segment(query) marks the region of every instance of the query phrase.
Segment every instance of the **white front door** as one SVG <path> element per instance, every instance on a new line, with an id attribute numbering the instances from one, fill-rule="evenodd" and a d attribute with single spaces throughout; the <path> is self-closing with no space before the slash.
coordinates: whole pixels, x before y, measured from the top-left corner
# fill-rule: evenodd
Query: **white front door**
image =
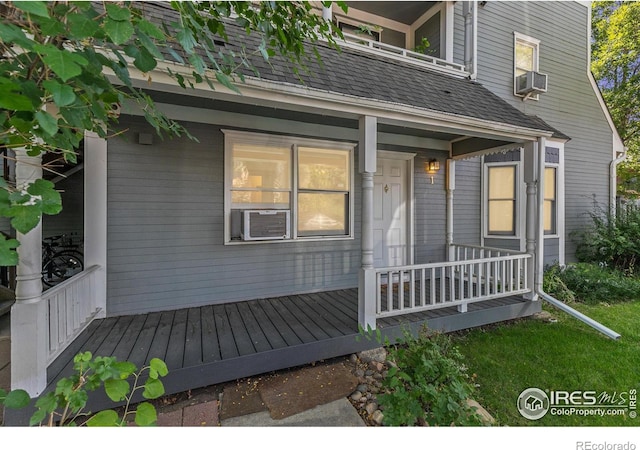
<path id="1" fill-rule="evenodd" d="M 373 226 L 374 248 L 374 267 L 402 266 L 409 263 L 409 238 L 407 230 L 408 205 L 407 198 L 407 170 L 409 162 L 405 158 L 397 159 L 378 156 L 377 165 L 378 170 L 374 177 L 374 211 Z"/>

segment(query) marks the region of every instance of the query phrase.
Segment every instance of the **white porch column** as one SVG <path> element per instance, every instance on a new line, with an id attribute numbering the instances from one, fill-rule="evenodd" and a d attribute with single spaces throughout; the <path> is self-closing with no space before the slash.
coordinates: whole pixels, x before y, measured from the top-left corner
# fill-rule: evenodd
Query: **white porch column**
<path id="1" fill-rule="evenodd" d="M 374 196 L 373 192 L 374 184 L 373 178 L 377 168 L 377 118 L 370 116 L 362 116 L 359 120 L 359 170 L 362 175 L 362 208 L 361 239 L 362 259 L 359 279 L 358 302 L 358 322 L 365 330 L 369 328 L 376 329 L 376 279 L 374 267 L 373 248 L 373 202 Z"/>
<path id="2" fill-rule="evenodd" d="M 42 222 L 26 234 L 16 233 L 20 244 L 18 248 L 19 261 L 16 270 L 16 300 L 11 310 L 11 389 L 25 389 L 33 397 L 39 395 L 46 386 L 47 351 L 48 341 L 47 305 L 42 300 L 42 284 L 41 280 L 42 262 Z M 42 177 L 41 156 L 35 157 L 27 155 L 26 149 L 16 149 L 16 189 L 25 189 L 30 183 Z"/>
<path id="3" fill-rule="evenodd" d="M 546 151 L 546 138 L 540 137 L 537 142 L 538 170 L 538 181 L 537 212 L 536 255 L 535 292 L 543 292 L 544 260 L 544 197 L 545 175 Z"/>
<path id="4" fill-rule="evenodd" d="M 106 278 L 107 256 L 107 141 L 99 137 L 95 132 L 85 132 L 84 147 L 84 263 L 86 269 L 97 264 L 100 268 L 96 274 L 97 279 L 94 289 L 95 303 L 100 309 L 95 318 L 103 318 L 106 314 Z"/>
<path id="5" fill-rule="evenodd" d="M 452 245 L 453 244 L 454 226 L 454 214 L 453 202 L 455 186 L 455 160 L 451 159 L 447 159 L 446 164 L 446 237 L 447 259 L 449 261 L 454 261 L 455 259 L 454 249 Z"/>
<path id="6" fill-rule="evenodd" d="M 537 146 L 532 142 L 524 145 L 524 180 L 526 184 L 526 252 L 533 257 L 527 260 L 527 284 L 532 292 L 525 295 L 525 298 L 532 300 L 539 300 L 535 289 L 535 276 L 537 264 L 536 240 L 537 222 L 536 217 L 537 205 L 536 201 L 537 185 L 537 159 L 536 155 L 537 151 Z"/>

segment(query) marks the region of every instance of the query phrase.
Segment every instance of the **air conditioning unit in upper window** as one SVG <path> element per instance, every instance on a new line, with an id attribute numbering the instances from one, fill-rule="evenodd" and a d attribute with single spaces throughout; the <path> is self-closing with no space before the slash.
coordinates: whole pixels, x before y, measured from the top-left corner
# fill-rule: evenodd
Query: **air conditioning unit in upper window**
<path id="1" fill-rule="evenodd" d="M 520 95 L 534 94 L 547 92 L 547 75 L 533 71 L 529 71 L 517 77 L 516 78 L 516 93 Z"/>
<path id="2" fill-rule="evenodd" d="M 259 240 L 267 240 L 290 239 L 290 210 L 244 210 L 242 224 L 242 239 L 246 241 Z"/>

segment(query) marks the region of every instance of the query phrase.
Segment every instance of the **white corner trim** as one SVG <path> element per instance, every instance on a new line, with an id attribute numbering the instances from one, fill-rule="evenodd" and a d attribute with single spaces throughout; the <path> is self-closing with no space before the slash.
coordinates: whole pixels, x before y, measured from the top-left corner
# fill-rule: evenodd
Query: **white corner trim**
<path id="1" fill-rule="evenodd" d="M 613 134 L 613 158 L 615 159 L 619 153 L 623 153 L 625 149 L 623 142 L 613 122 L 611 114 L 594 77 L 589 68 L 587 74 L 593 90 L 599 103 L 605 117 Z"/>

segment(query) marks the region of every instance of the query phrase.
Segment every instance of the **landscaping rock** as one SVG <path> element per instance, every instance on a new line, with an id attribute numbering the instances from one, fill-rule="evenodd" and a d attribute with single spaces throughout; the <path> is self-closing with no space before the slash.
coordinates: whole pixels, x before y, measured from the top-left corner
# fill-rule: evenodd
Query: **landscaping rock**
<path id="1" fill-rule="evenodd" d="M 495 424 L 495 419 L 476 401 L 472 399 L 468 399 L 467 404 L 471 407 L 475 409 L 477 413 L 481 418 L 484 424 L 491 425 Z"/>
<path id="2" fill-rule="evenodd" d="M 374 361 L 381 362 L 381 363 L 385 362 L 387 355 L 387 350 L 383 347 L 363 351 L 357 354 L 358 357 L 362 362 L 367 363 Z"/>
<path id="3" fill-rule="evenodd" d="M 380 410 L 376 410 L 372 415 L 372 419 L 375 424 L 378 425 L 382 425 L 383 419 L 384 419 L 384 415 Z"/>

